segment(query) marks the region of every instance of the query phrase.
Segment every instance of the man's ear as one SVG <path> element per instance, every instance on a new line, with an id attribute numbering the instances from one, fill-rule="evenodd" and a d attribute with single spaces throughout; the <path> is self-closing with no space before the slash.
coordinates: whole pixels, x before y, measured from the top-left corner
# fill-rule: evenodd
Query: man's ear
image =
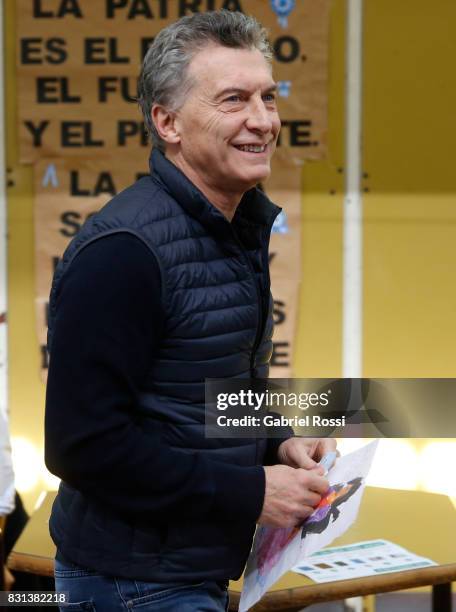
<path id="1" fill-rule="evenodd" d="M 176 116 L 174 112 L 169 111 L 162 106 L 154 103 L 151 110 L 151 117 L 157 131 L 162 140 L 169 144 L 176 144 L 180 142 L 180 137 L 176 123 Z"/>

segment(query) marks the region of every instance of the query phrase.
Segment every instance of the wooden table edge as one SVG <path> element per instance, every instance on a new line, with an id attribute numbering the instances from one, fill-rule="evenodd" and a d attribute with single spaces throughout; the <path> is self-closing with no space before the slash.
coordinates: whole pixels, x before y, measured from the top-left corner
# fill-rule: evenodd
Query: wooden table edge
<path id="1" fill-rule="evenodd" d="M 12 551 L 10 554 L 7 561 L 7 565 L 9 569 L 36 574 L 43 576 L 54 577 L 54 562 L 47 557 L 16 552 Z"/>
<path id="2" fill-rule="evenodd" d="M 386 574 L 325 583 L 316 583 L 290 588 L 267 592 L 259 603 L 252 608 L 255 612 L 265 612 L 278 609 L 283 610 L 295 610 L 308 605 L 328 601 L 339 600 L 355 596 L 367 595 L 438 584 L 449 583 L 456 580 L 456 563 Z M 10 553 L 7 564 L 10 569 L 32 573 L 44 576 L 53 577 L 53 561 L 46 557 L 15 552 Z M 230 608 L 237 609 L 240 598 L 240 591 L 230 590 Z"/>
<path id="3" fill-rule="evenodd" d="M 325 583 L 320 583 L 268 592 L 259 603 L 251 609 L 255 612 L 265 612 L 279 609 L 284 611 L 288 609 L 292 610 L 307 605 L 324 602 L 344 599 L 349 597 L 366 595 L 445 583 L 456 581 L 456 564 L 449 564 L 440 566 L 403 571 L 386 574 Z M 230 606 L 237 608 L 240 598 L 240 592 L 230 590 Z M 388 580 L 384 579 L 388 576 Z"/>

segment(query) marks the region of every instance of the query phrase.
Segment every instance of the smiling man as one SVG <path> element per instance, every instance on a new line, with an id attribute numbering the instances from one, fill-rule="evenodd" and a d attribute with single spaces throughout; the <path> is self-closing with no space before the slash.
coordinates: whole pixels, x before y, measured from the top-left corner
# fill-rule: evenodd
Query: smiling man
<path id="1" fill-rule="evenodd" d="M 204 436 L 205 378 L 266 377 L 272 349 L 272 305 L 268 267 L 268 248 L 271 226 L 280 210 L 255 185 L 267 178 L 280 127 L 266 33 L 255 20 L 240 13 L 221 11 L 186 16 L 159 33 L 145 57 L 139 84 L 139 100 L 152 141 L 151 173 L 118 195 L 82 227 L 56 270 L 51 295 L 49 325 L 50 362 L 46 411 L 46 463 L 62 480 L 49 525 L 56 545 L 56 589 L 68 592 L 77 609 L 104 611 L 131 609 L 162 611 L 227 610 L 227 581 L 241 576 L 257 523 L 286 528 L 304 521 L 329 485 L 314 461 L 336 446 L 333 441 L 290 438 L 285 440 L 209 439 Z"/>
<path id="2" fill-rule="evenodd" d="M 152 106 L 152 119 L 160 136 L 166 143 L 166 155 L 206 196 L 230 221 L 245 192 L 269 176 L 271 157 L 275 149 L 280 127 L 275 94 L 276 86 L 271 73 L 271 68 L 263 53 L 257 49 L 233 48 L 218 45 L 214 42 L 206 41 L 204 46 L 190 64 L 187 77 L 189 84 L 194 84 L 185 103 L 175 115 L 158 103 Z"/>

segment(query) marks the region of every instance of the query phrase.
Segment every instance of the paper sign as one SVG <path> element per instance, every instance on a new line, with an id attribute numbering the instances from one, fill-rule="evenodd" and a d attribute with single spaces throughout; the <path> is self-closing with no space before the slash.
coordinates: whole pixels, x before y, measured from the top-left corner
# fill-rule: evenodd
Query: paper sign
<path id="1" fill-rule="evenodd" d="M 433 566 L 437 565 L 434 561 L 417 555 L 387 540 L 376 539 L 378 540 L 365 541 L 350 545 L 328 548 L 313 554 L 293 568 L 295 572 L 306 575 L 315 582 L 322 583 L 340 580 L 357 578 Z"/>

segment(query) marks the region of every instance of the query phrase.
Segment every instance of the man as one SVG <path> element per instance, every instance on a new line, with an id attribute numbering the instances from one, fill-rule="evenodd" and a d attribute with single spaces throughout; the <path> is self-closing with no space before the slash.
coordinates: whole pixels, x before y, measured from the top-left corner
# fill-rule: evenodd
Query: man
<path id="1" fill-rule="evenodd" d="M 160 32 L 145 58 L 139 84 L 139 99 L 153 144 L 151 177 L 144 178 L 120 194 L 85 224 L 66 252 L 56 272 L 51 293 L 49 335 L 50 361 L 47 394 L 46 433 L 46 461 L 49 469 L 63 479 L 49 525 L 57 548 L 56 587 L 86 609 L 113 611 L 138 606 L 146 610 L 224 610 L 227 605 L 227 580 L 240 577 L 248 555 L 256 523 L 290 527 L 306 518 L 329 485 L 314 461 L 336 445 L 333 441 L 303 440 L 213 440 L 204 437 L 204 380 L 213 377 L 266 377 L 272 345 L 272 314 L 268 268 L 268 242 L 272 224 L 279 211 L 254 185 L 268 176 L 280 126 L 266 34 L 254 19 L 228 10 L 187 16 Z"/>

